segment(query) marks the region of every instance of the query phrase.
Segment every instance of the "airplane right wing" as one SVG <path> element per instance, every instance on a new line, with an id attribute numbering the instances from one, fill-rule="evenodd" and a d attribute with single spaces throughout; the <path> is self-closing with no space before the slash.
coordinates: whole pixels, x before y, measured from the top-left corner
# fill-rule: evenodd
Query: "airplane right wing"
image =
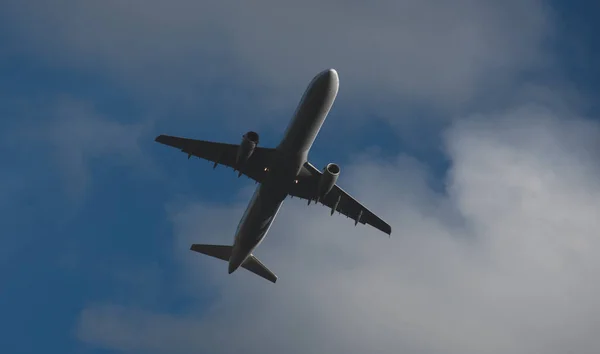
<path id="1" fill-rule="evenodd" d="M 177 148 L 188 154 L 188 158 L 192 155 L 215 163 L 215 165 L 220 164 L 237 169 L 238 167 L 236 161 L 240 145 L 236 144 L 221 143 L 164 135 L 160 135 L 154 141 Z M 265 168 L 267 168 L 272 155 L 275 149 L 271 148 L 256 147 L 248 160 L 242 168 L 240 172 L 260 183 L 266 175 Z"/>
<path id="2" fill-rule="evenodd" d="M 319 202 L 330 208 L 332 215 L 336 211 L 352 219 L 357 223 L 368 224 L 391 236 L 391 226 L 384 221 L 337 185 L 336 183 L 330 192 Z M 298 179 L 298 183 L 294 184 L 289 194 L 293 196 L 309 200 L 314 200 L 318 186 L 319 180 L 322 174 L 319 170 L 310 163 L 306 163 Z"/>

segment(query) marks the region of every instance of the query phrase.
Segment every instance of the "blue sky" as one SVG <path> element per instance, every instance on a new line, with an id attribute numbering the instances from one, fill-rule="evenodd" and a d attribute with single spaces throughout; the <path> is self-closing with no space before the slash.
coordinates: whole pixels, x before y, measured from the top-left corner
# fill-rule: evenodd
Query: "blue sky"
<path id="1" fill-rule="evenodd" d="M 253 183 L 221 168 L 213 171 L 209 163 L 191 159 L 173 149 L 154 143 L 153 138 L 161 133 L 236 143 L 248 129 L 260 132 L 262 145 L 275 146 L 311 76 L 327 67 L 338 68 L 341 85 L 339 97 L 310 155 L 317 167 L 333 160 L 348 168 L 348 177 L 339 179 L 354 194 L 365 197 L 375 211 L 388 205 L 356 187 L 386 183 L 357 177 L 356 156 L 376 146 L 375 159 L 388 169 L 398 155 L 410 156 L 402 164 L 424 170 L 404 178 L 424 179 L 433 196 L 447 193 L 450 162 L 444 147 L 450 129 L 472 115 L 495 116 L 524 102 L 549 106 L 566 125 L 573 115 L 593 125 L 599 112 L 600 74 L 600 48 L 597 42 L 599 5 L 590 2 L 522 2 L 529 4 L 501 9 L 460 1 L 456 6 L 456 17 L 439 21 L 455 25 L 463 16 L 493 16 L 490 26 L 504 36 L 497 51 L 472 44 L 486 53 L 467 67 L 443 61 L 465 59 L 457 53 L 435 61 L 428 56 L 444 57 L 431 37 L 423 24 L 415 28 L 415 41 L 422 41 L 421 51 L 405 44 L 413 58 L 423 57 L 423 67 L 398 68 L 398 77 L 383 71 L 402 62 L 392 43 L 374 54 L 391 58 L 354 57 L 373 48 L 350 31 L 356 42 L 342 40 L 339 48 L 310 55 L 303 50 L 321 39 L 311 28 L 291 25 L 279 35 L 254 13 L 225 15 L 228 5 L 198 7 L 198 25 L 185 10 L 196 5 L 183 1 L 175 2 L 177 10 L 162 12 L 158 1 L 147 6 L 135 2 L 130 12 L 113 2 L 88 6 L 66 1 L 52 10 L 33 0 L 30 8 L 11 0 L 0 7 L 0 107 L 4 172 L 0 177 L 2 248 L 0 252 L 0 302 L 2 346 L 5 353 L 142 353 L 160 351 L 162 347 L 142 346 L 133 339 L 113 340 L 93 330 L 97 308 L 113 307 L 197 321 L 229 291 L 247 291 L 255 295 L 271 290 L 270 285 L 239 275 L 227 278 L 224 264 L 196 259 L 175 234 L 192 222 L 198 242 L 211 238 L 229 244 Z M 383 33 L 403 47 L 402 31 L 412 29 L 366 20 L 357 26 L 364 30 L 373 27 L 373 37 Z M 273 35 L 253 48 L 236 18 L 258 27 L 256 36 Z M 264 243 L 283 248 L 292 237 L 276 238 L 294 221 L 284 222 Z M 188 217 L 187 209 L 213 210 L 202 218 Z M 180 352 L 215 352 L 208 347 L 179 347 Z M 192 262 L 196 283 L 190 291 L 188 262 Z M 340 14 L 340 28 L 353 28 L 352 22 Z M 275 256 L 269 263 L 273 270 L 284 269 Z M 294 289 L 294 272 L 282 287 Z M 429 21 L 427 6 L 416 16 Z M 462 42 L 450 47 L 472 52 Z M 436 78 L 447 69 L 449 81 Z M 148 332 L 123 325 L 141 336 Z M 364 15 L 383 16 L 375 8 Z M 315 3 L 297 11 L 314 11 Z M 545 11 L 542 21 L 533 11 Z M 307 262 L 297 262 L 292 265 L 301 269 Z M 135 12 L 147 15 L 142 22 Z M 174 29 L 162 31 L 157 24 Z M 276 73 L 264 74 L 270 66 Z M 529 83 L 539 89 L 528 91 Z M 242 286 L 230 284 L 242 279 Z M 356 14 L 348 9 L 348 19 Z"/>

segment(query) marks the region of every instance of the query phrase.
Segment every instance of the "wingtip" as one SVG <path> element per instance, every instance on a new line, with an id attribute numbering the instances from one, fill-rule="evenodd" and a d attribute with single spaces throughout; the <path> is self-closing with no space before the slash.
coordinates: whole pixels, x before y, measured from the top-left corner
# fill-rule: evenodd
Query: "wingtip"
<path id="1" fill-rule="evenodd" d="M 154 140 L 156 142 L 161 142 L 159 141 L 163 139 L 161 138 L 165 135 L 160 134 L 162 135 L 157 136 Z"/>

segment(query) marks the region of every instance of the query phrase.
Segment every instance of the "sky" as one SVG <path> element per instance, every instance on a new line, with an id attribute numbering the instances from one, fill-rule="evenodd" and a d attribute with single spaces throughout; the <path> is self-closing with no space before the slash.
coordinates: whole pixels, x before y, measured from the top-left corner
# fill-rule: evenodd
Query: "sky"
<path id="1" fill-rule="evenodd" d="M 103 2 L 10 0 L 0 3 L 0 157 L 4 167 L 0 176 L 0 344 L 5 353 L 268 353 L 343 353 L 474 354 L 600 352 L 600 286 L 597 281 L 600 270 L 600 105 L 600 44 L 597 39 L 600 4 L 533 0 L 377 1 L 274 1 L 108 0 Z M 256 256 L 280 277 L 276 285 L 242 270 L 228 276 L 226 263 L 188 251 L 191 243 L 229 244 L 255 186 L 253 182 L 154 142 L 160 133 L 236 144 L 249 129 L 259 132 L 262 146 L 276 146 L 307 84 L 317 72 L 334 67 L 340 76 L 340 93 L 308 157 L 317 167 L 333 161 L 342 167 L 338 184 L 392 224 L 392 238 L 340 216 L 329 216 L 328 209 L 288 198 Z"/>

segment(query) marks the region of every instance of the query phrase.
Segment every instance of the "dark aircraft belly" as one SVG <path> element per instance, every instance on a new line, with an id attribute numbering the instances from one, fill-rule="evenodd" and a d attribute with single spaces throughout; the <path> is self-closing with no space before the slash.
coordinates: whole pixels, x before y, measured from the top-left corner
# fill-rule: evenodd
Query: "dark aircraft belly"
<path id="1" fill-rule="evenodd" d="M 239 230 L 240 236 L 240 241 L 242 246 L 247 252 L 251 252 L 263 239 L 266 235 L 278 212 L 285 198 L 285 194 L 277 193 L 278 194 L 271 193 L 265 185 L 262 185 L 257 199 L 248 214 L 247 218 Z"/>

